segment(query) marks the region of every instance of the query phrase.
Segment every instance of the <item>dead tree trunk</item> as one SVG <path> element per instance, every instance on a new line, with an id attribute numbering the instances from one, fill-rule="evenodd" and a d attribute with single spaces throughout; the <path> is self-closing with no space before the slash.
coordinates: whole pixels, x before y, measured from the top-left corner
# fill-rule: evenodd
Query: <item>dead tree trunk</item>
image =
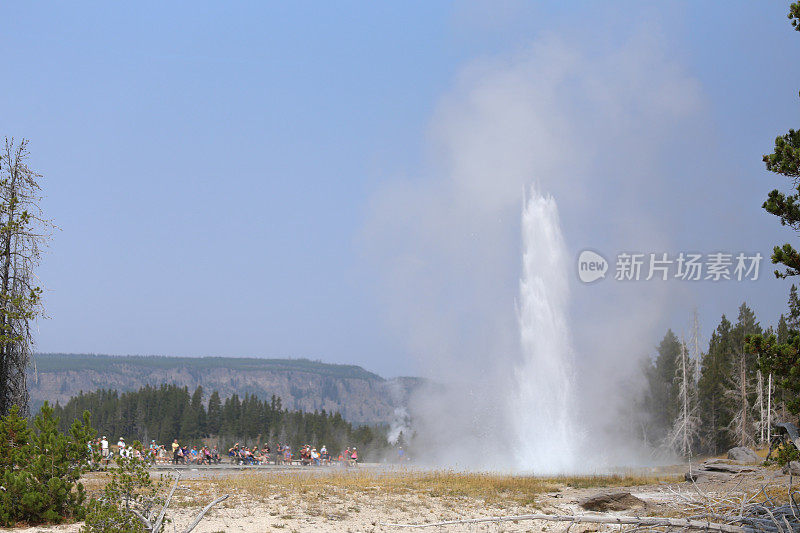
<path id="1" fill-rule="evenodd" d="M 27 415 L 28 401 L 26 374 L 32 351 L 32 339 L 30 323 L 41 311 L 41 288 L 35 285 L 34 269 L 38 266 L 41 246 L 48 240 L 51 223 L 43 218 L 39 206 L 40 197 L 38 180 L 41 176 L 27 166 L 28 156 L 27 139 L 17 143 L 7 138 L 0 157 L 0 416 L 6 415 L 15 404 L 23 415 Z"/>
<path id="2" fill-rule="evenodd" d="M 746 354 L 738 351 L 735 355 L 735 366 L 731 375 L 732 388 L 726 392 L 732 399 L 735 411 L 728 428 L 734 440 L 738 446 L 747 447 L 755 444 L 754 431 L 756 427 L 755 415 L 751 416 L 752 407 L 748 398 L 750 387 L 747 369 L 747 361 Z"/>

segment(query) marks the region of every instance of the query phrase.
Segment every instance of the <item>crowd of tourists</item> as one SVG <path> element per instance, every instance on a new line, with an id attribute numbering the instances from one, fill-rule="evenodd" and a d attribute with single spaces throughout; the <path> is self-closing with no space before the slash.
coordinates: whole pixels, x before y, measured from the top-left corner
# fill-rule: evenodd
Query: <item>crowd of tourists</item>
<path id="1" fill-rule="evenodd" d="M 358 451 L 356 447 L 348 447 L 336 456 L 330 453 L 324 443 L 319 450 L 308 444 L 304 445 L 295 453 L 289 445 L 280 443 L 273 449 L 267 442 L 259 449 L 257 445 L 251 448 L 237 443 L 228 450 L 228 455 L 232 463 L 243 465 L 249 464 L 253 465 L 270 464 L 279 465 L 294 464 L 320 466 L 336 464 L 348 466 L 356 466 L 358 459 Z"/>
<path id="2" fill-rule="evenodd" d="M 153 464 L 164 464 L 205 465 L 218 464 L 222 462 L 221 455 L 216 445 L 210 446 L 190 446 L 180 444 L 176 438 L 169 447 L 157 444 L 153 439 L 146 448 L 138 442 L 126 443 L 124 437 L 120 437 L 116 446 L 112 446 L 105 435 L 89 443 L 89 449 L 102 465 L 107 464 L 113 457 L 133 458 L 143 460 Z M 281 443 L 273 448 L 266 442 L 261 448 L 257 446 L 249 447 L 237 443 L 228 449 L 227 456 L 230 463 L 238 465 L 287 465 L 322 466 L 337 464 L 344 466 L 356 466 L 359 458 L 356 446 L 348 447 L 337 455 L 331 454 L 323 443 L 319 450 L 308 443 L 295 452 L 290 445 Z"/>
<path id="3" fill-rule="evenodd" d="M 146 461 L 152 464 L 173 462 L 177 464 L 220 464 L 221 458 L 216 446 L 195 446 L 191 448 L 177 445 L 177 439 L 169 451 L 164 445 L 158 445 L 153 439 L 147 447 L 137 442 L 126 443 L 124 437 L 120 437 L 116 445 L 112 447 L 106 435 L 89 442 L 88 446 L 92 456 L 96 456 L 102 464 L 106 464 L 115 457 L 128 458 L 133 458 Z"/>

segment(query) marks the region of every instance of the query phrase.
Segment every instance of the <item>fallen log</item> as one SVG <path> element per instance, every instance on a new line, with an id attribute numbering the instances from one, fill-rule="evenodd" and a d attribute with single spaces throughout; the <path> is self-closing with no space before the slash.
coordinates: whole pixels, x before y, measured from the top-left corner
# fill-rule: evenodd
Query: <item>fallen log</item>
<path id="1" fill-rule="evenodd" d="M 486 522 L 498 522 L 534 520 L 580 523 L 588 523 L 630 525 L 650 527 L 666 526 L 689 529 L 712 531 L 727 533 L 754 533 L 754 528 L 697 520 L 673 518 L 594 515 L 560 515 L 538 514 L 521 515 L 502 517 L 503 516 L 470 519 L 466 519 L 417 524 L 381 523 L 382 526 L 389 527 L 422 528 L 461 524 L 466 524 Z"/>

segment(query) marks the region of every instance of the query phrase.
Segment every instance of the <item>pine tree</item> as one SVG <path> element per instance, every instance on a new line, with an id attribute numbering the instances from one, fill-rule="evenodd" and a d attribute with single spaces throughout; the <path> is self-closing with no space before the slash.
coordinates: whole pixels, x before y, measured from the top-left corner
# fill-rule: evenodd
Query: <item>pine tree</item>
<path id="1" fill-rule="evenodd" d="M 746 341 L 754 335 L 762 335 L 762 330 L 756 319 L 755 314 L 744 302 L 739 308 L 739 316 L 734 327 L 731 331 L 732 351 L 732 365 L 727 381 L 725 395 L 730 403 L 731 419 L 727 427 L 734 441 L 739 446 L 752 446 L 755 442 L 755 436 L 759 427 L 759 416 L 756 415 L 757 406 L 757 357 L 749 348 Z"/>
<path id="2" fill-rule="evenodd" d="M 202 401 L 203 394 L 203 390 L 202 386 L 198 386 L 192 396 L 190 407 L 193 412 L 193 416 L 197 418 L 198 433 L 201 437 L 206 435 L 206 423 L 207 425 L 205 408 Z"/>
<path id="3" fill-rule="evenodd" d="M 216 435 L 220 432 L 222 409 L 219 393 L 215 390 L 211 395 L 208 403 L 207 418 L 207 432 L 212 435 Z"/>
<path id="4" fill-rule="evenodd" d="M 788 300 L 789 316 L 787 322 L 789 328 L 794 331 L 800 331 L 800 299 L 798 296 L 797 287 L 792 283 Z"/>
<path id="5" fill-rule="evenodd" d="M 746 353 L 737 350 L 734 355 L 734 363 L 732 372 L 729 377 L 730 387 L 726 392 L 731 401 L 733 415 L 727 428 L 737 446 L 750 446 L 754 445 L 753 430 L 757 425 L 754 418 L 748 396 L 754 388 L 752 382 L 749 378 Z"/>
<path id="6" fill-rule="evenodd" d="M 184 410 L 184 411 L 180 421 L 180 438 L 185 441 L 194 439 L 200 436 L 199 422 L 198 419 L 197 412 L 189 407 Z"/>
<path id="7" fill-rule="evenodd" d="M 790 332 L 788 324 L 785 315 L 781 313 L 779 320 L 776 330 L 775 335 L 776 333 L 777 342 L 780 344 L 787 342 Z"/>
<path id="8" fill-rule="evenodd" d="M 800 332 L 797 328 L 797 319 L 800 315 L 800 302 L 795 285 L 791 285 L 788 301 L 789 315 L 788 319 L 781 315 L 775 334 L 753 334 L 747 339 L 748 351 L 756 355 L 758 368 L 767 378 L 767 419 L 786 419 L 790 413 L 797 414 L 800 410 L 800 403 L 797 399 L 800 387 Z M 768 434 L 771 428 L 767 427 Z"/>
<path id="9" fill-rule="evenodd" d="M 55 410 L 45 403 L 33 421 L 35 431 L 28 427 L 28 420 L 18 416 L 17 406 L 13 407 L 8 415 L 0 418 L 0 495 L 0 525 L 12 526 L 21 521 L 34 523 L 47 522 L 60 522 L 65 518 L 71 518 L 80 513 L 85 496 L 83 485 L 78 480 L 87 469 L 89 456 L 87 443 L 94 436 L 88 413 L 84 413 L 82 420 L 73 422 L 66 434 L 59 431 L 59 419 L 53 416 Z"/>
<path id="10" fill-rule="evenodd" d="M 791 179 L 793 189 L 790 194 L 785 194 L 776 189 L 770 192 L 767 199 L 762 206 L 766 211 L 778 217 L 782 225 L 788 226 L 796 231 L 800 230 L 800 173 L 800 130 L 790 129 L 787 133 L 776 138 L 774 153 L 762 156 L 767 170 Z M 772 260 L 773 264 L 781 264 L 786 268 L 783 272 L 775 271 L 776 277 L 787 277 L 800 274 L 800 254 L 787 242 L 782 246 L 775 246 L 773 251 Z M 790 5 L 789 17 L 795 29 L 800 31 L 800 2 L 796 2 Z"/>
<path id="11" fill-rule="evenodd" d="M 738 446 L 752 446 L 755 442 L 755 436 L 759 423 L 755 413 L 756 382 L 757 358 L 756 354 L 750 350 L 747 341 L 750 336 L 762 334 L 762 330 L 753 312 L 744 302 L 740 307 L 737 323 L 731 332 L 733 353 L 733 366 L 728 380 L 729 386 L 726 395 L 731 401 L 732 418 L 727 427 Z"/>
<path id="12" fill-rule="evenodd" d="M 712 335 L 709 344 L 709 349 L 702 359 L 700 381 L 698 382 L 701 426 L 701 441 L 704 451 L 715 455 L 727 448 L 730 441 L 725 429 L 730 422 L 731 416 L 728 404 L 725 400 L 726 380 L 730 374 L 732 366 L 731 355 L 731 336 L 732 324 L 723 314 L 720 323 Z"/>
<path id="13" fill-rule="evenodd" d="M 651 405 L 656 433 L 656 440 L 662 440 L 672 426 L 678 412 L 678 385 L 675 380 L 681 349 L 681 344 L 672 330 L 668 330 L 657 349 L 658 354 L 655 360 L 650 381 Z"/>

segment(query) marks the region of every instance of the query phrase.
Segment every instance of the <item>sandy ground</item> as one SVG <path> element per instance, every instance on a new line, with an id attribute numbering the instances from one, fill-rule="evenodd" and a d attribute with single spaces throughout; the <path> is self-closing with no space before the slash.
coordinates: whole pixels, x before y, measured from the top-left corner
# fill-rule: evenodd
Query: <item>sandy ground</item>
<path id="1" fill-rule="evenodd" d="M 183 531 L 205 504 L 226 493 L 232 496 L 212 509 L 194 531 L 199 533 L 283 531 L 287 532 L 401 532 L 409 529 L 383 525 L 387 523 L 428 523 L 449 520 L 542 513 L 555 514 L 588 514 L 579 504 L 585 498 L 609 492 L 628 492 L 644 501 L 646 506 L 617 512 L 624 515 L 681 516 L 682 512 L 682 493 L 695 498 L 699 495 L 752 494 L 766 483 L 788 485 L 788 478 L 776 470 L 759 468 L 757 472 L 704 480 L 693 483 L 681 482 L 673 477 L 672 481 L 631 486 L 577 488 L 557 485 L 537 494 L 526 505 L 500 496 L 488 500 L 477 496 L 439 494 L 422 486 L 417 490 L 382 490 L 380 482 L 365 491 L 342 485 L 342 479 L 330 477 L 330 486 L 326 479 L 333 474 L 327 469 L 296 473 L 252 472 L 244 473 L 238 470 L 190 471 L 182 479 L 169 515 L 173 520 L 165 531 Z M 420 531 L 475 532 L 500 532 L 565 531 L 568 524 L 537 521 L 518 521 L 429 527 Z M 17 528 L 14 532 L 78 532 L 81 523 L 49 527 Z M 618 530 L 617 526 L 578 524 L 570 528 L 571 532 Z M 227 483 L 237 481 L 237 476 L 249 476 L 245 489 Z M 661 474 L 670 475 L 687 470 L 685 465 L 664 470 Z M 298 483 L 287 482 L 287 476 L 298 476 Z M 387 476 L 402 475 L 388 472 Z"/>

